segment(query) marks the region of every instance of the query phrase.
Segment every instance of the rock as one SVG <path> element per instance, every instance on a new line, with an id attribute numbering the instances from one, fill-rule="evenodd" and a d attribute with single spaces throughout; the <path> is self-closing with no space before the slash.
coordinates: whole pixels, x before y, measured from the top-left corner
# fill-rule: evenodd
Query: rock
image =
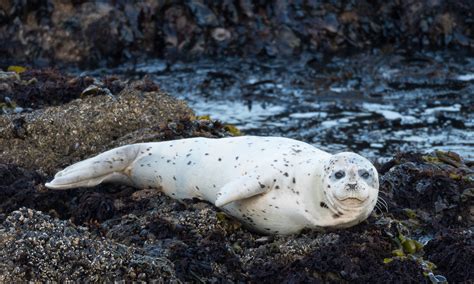
<path id="1" fill-rule="evenodd" d="M 339 1 L 323 2 L 288 1 L 284 0 L 254 3 L 247 0 L 217 2 L 197 0 L 167 2 L 143 1 L 132 5 L 124 2 L 108 0 L 104 1 L 80 1 L 68 2 L 52 0 L 43 2 L 6 1 L 0 2 L 0 68 L 22 63 L 51 64 L 62 63 L 84 67 L 115 65 L 136 57 L 183 58 L 205 55 L 237 55 L 260 54 L 263 49 L 270 56 L 287 57 L 294 54 L 284 49 L 275 49 L 270 43 L 278 37 L 267 38 L 269 32 L 289 27 L 301 45 L 296 54 L 308 50 L 326 53 L 369 49 L 386 47 L 393 44 L 396 50 L 418 49 L 420 45 L 425 49 L 449 47 L 471 49 L 474 45 L 474 33 L 471 20 L 474 2 L 466 1 L 412 1 L 408 3 L 397 1 L 374 2 L 370 1 L 354 1 L 344 4 Z M 227 38 L 227 33 L 215 33 L 219 27 L 231 32 L 233 42 L 227 45 L 215 44 L 216 39 Z"/>
<path id="2" fill-rule="evenodd" d="M 220 42 L 229 40 L 231 37 L 231 33 L 227 30 L 223 28 L 216 28 L 212 30 L 212 36 L 216 41 Z"/>
<path id="3" fill-rule="evenodd" d="M 110 148 L 118 146 L 116 140 L 136 130 L 151 127 L 156 127 L 167 123 L 171 120 L 177 120 L 192 116 L 193 112 L 188 108 L 184 102 L 177 100 L 158 90 L 157 86 L 146 81 L 136 82 L 124 89 L 114 97 L 110 96 L 88 96 L 82 99 L 75 100 L 60 106 L 48 107 L 28 113 L 6 115 L 0 116 L 0 147 L 3 151 L 0 155 L 0 161 L 23 166 L 29 169 L 37 169 L 50 174 L 67 165 Z"/>
<path id="4" fill-rule="evenodd" d="M 470 277 L 472 249 L 469 221 L 453 221 L 453 216 L 466 216 L 458 213 L 469 205 L 469 195 L 464 192 L 473 186 L 458 176 L 451 181 L 459 195 L 465 194 L 465 198 L 451 199 L 452 191 L 438 192 L 445 186 L 433 178 L 432 185 L 426 181 L 425 176 L 448 176 L 454 172 L 461 174 L 470 170 L 461 157 L 453 154 L 400 155 L 381 167 L 382 196 L 390 206 L 387 213 L 375 213 L 365 222 L 351 228 L 329 232 L 305 231 L 298 235 L 273 237 L 265 239 L 239 225 L 208 203 L 194 200 L 176 201 L 156 191 L 132 189 L 126 186 L 104 185 L 91 189 L 76 189 L 68 191 L 45 191 L 40 188 L 46 177 L 40 173 L 0 163 L 0 217 L 0 280 L 8 281 L 54 279 L 61 280 L 95 279 L 109 281 L 114 274 L 123 279 L 178 279 L 182 281 L 249 282 L 367 281 L 381 277 L 392 282 L 428 282 L 431 276 L 441 280 L 444 276 L 450 281 L 464 281 Z M 210 124 L 205 120 L 185 123 L 173 122 L 163 129 L 163 139 L 177 135 L 205 133 Z M 430 196 L 442 196 L 451 207 L 436 213 L 430 202 L 437 201 Z M 65 219 L 69 219 L 88 228 L 78 227 L 67 221 L 58 220 L 38 211 L 23 208 L 13 212 L 23 204 Z M 423 234 L 434 235 L 425 247 L 415 240 L 421 227 Z M 130 134 L 131 139 L 139 139 L 140 135 Z M 8 260 L 2 260 L 1 256 L 9 256 Z M 447 226 L 455 226 L 454 232 Z M 436 214 L 447 215 L 440 218 Z M 443 157 L 443 162 L 436 157 Z"/>
<path id="5" fill-rule="evenodd" d="M 474 187 L 474 182 L 468 178 L 473 174 L 474 169 L 465 164 L 463 160 L 455 153 L 445 153 L 437 152 L 429 155 L 423 155 L 406 153 L 398 155 L 391 161 L 382 166 L 381 189 L 383 198 L 388 197 L 390 211 L 400 219 L 406 219 L 407 215 L 403 212 L 404 208 L 415 209 L 418 216 L 429 216 L 428 220 L 423 218 L 423 226 L 426 226 L 433 232 L 446 227 L 457 228 L 467 227 L 474 224 L 474 220 L 470 208 L 473 198 L 463 193 L 470 188 Z"/>
<path id="6" fill-rule="evenodd" d="M 438 270 L 447 277 L 450 282 L 457 283 L 468 282 L 474 279 L 474 265 L 472 261 L 474 258 L 474 234 L 472 229 L 462 230 L 448 230 L 438 233 L 436 237 L 427 244 L 424 249 L 428 258 L 434 263 L 436 264 Z"/>
<path id="7" fill-rule="evenodd" d="M 187 6 L 189 7 L 193 14 L 196 20 L 197 24 L 203 27 L 214 27 L 218 25 L 218 21 L 216 15 L 202 2 L 204 1 L 196 0 L 188 0 L 190 1 L 186 1 Z"/>
<path id="8" fill-rule="evenodd" d="M 160 282 L 167 281 L 178 281 L 173 265 L 168 259 L 160 257 L 152 257 L 145 255 L 141 249 L 125 246 L 102 238 L 98 238 L 90 234 L 87 228 L 75 226 L 68 222 L 55 219 L 38 211 L 22 208 L 17 211 L 12 212 L 0 227 L 0 282 L 51 281 L 64 282 L 78 280 L 94 282 L 110 282 L 118 280 L 134 280 L 132 274 L 145 275 L 147 279 Z"/>

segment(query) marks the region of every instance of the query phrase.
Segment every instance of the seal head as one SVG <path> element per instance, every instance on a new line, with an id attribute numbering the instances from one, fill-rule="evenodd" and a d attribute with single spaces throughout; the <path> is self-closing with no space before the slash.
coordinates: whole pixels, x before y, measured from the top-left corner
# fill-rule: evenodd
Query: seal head
<path id="1" fill-rule="evenodd" d="M 367 217 L 373 209 L 377 201 L 379 185 L 378 174 L 372 163 L 365 158 L 357 154 L 350 152 L 342 152 L 332 156 L 324 168 L 324 173 L 322 178 L 324 193 L 328 203 L 329 208 L 335 213 L 334 217 L 338 218 L 345 215 L 344 219 L 351 218 L 359 222 Z"/>

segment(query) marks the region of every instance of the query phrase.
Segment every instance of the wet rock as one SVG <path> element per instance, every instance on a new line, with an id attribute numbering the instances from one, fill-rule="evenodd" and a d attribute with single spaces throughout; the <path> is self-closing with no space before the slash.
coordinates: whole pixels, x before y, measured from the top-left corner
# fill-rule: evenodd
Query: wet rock
<path id="1" fill-rule="evenodd" d="M 115 216 L 118 212 L 117 206 L 113 203 L 115 194 L 117 190 L 110 186 L 99 186 L 93 191 L 85 189 L 79 189 L 72 191 L 51 191 L 45 188 L 44 184 L 49 178 L 43 174 L 33 170 L 28 170 L 17 166 L 0 163 L 0 222 L 11 212 L 25 206 L 29 208 L 46 212 L 51 216 L 63 219 L 69 219 L 76 224 L 91 224 L 109 219 Z M 133 190 L 129 191 L 123 188 L 124 193 L 130 195 Z"/>
<path id="2" fill-rule="evenodd" d="M 202 55 L 262 55 L 262 48 L 268 56 L 288 56 L 308 50 L 316 50 L 326 53 L 360 50 L 371 48 L 395 48 L 400 52 L 434 47 L 473 48 L 472 12 L 474 8 L 471 1 L 412 1 L 408 3 L 397 1 L 380 2 L 366 1 L 354 1 L 347 3 L 337 1 L 308 3 L 304 2 L 275 1 L 254 3 L 248 0 L 215 2 L 198 0 L 166 2 L 143 1 L 133 4 L 118 1 L 88 1 L 68 2 L 52 0 L 36 2 L 3 1 L 0 7 L 0 67 L 23 62 L 47 65 L 62 63 L 84 66 L 112 65 L 138 57 L 145 58 L 151 56 L 163 58 L 177 57 L 186 58 Z M 301 42 L 297 48 L 277 49 L 270 43 L 279 38 L 271 33 L 284 27 L 289 27 L 294 34 L 292 42 Z M 227 33 L 216 33 L 216 28 L 223 28 L 232 34 L 232 39 L 225 46 L 214 44 L 217 38 L 227 38 Z"/>
<path id="3" fill-rule="evenodd" d="M 474 265 L 472 261 L 474 258 L 474 238 L 472 228 L 471 229 L 455 230 L 447 230 L 438 234 L 434 239 L 428 242 L 424 249 L 429 259 L 436 264 L 438 270 L 452 282 L 458 283 L 471 281 L 474 277 Z"/>
<path id="4" fill-rule="evenodd" d="M 227 29 L 221 28 L 214 28 L 216 29 L 212 30 L 212 36 L 216 41 L 221 42 L 229 40 L 231 37 L 231 33 Z"/>
<path id="5" fill-rule="evenodd" d="M 299 49 L 301 44 L 301 40 L 297 37 L 291 29 L 287 27 L 282 27 L 282 28 L 278 33 L 276 37 L 277 41 L 279 54 L 283 54 L 288 55 L 292 53 L 297 52 Z"/>
<path id="6" fill-rule="evenodd" d="M 143 274 L 142 278 L 158 281 L 177 281 L 172 263 L 167 258 L 146 256 L 140 249 L 119 244 L 91 235 L 86 228 L 74 226 L 66 221 L 60 221 L 40 212 L 24 208 L 12 212 L 0 227 L 0 281 L 5 282 L 42 281 L 68 281 L 80 279 L 84 281 L 98 282 L 120 280 L 136 280 L 136 277 Z"/>
<path id="7" fill-rule="evenodd" d="M 216 15 L 209 9 L 207 5 L 202 2 L 204 1 L 195 0 L 191 0 L 186 3 L 192 12 L 196 20 L 197 24 L 203 27 L 214 27 L 219 24 L 218 23 Z"/>
<path id="8" fill-rule="evenodd" d="M 254 281 L 266 283 L 283 282 L 326 282 L 335 283 L 347 281 L 362 283 L 383 277 L 384 281 L 393 282 L 405 281 L 422 283 L 426 281 L 421 269 L 414 261 L 409 260 L 392 262 L 385 265 L 382 259 L 390 256 L 394 246 L 390 237 L 384 231 L 386 229 L 363 225 L 351 229 L 338 231 L 338 238 L 330 242 L 321 243 L 307 254 L 289 263 L 270 261 L 251 268 L 252 275 Z"/>
<path id="9" fill-rule="evenodd" d="M 473 175 L 474 169 L 466 164 L 461 158 L 454 153 L 447 152 L 437 152 L 430 155 L 412 154 L 401 154 L 382 166 L 381 189 L 383 198 L 388 198 L 390 211 L 398 217 L 405 220 L 411 216 L 405 213 L 406 207 L 414 211 L 413 216 L 430 230 L 439 230 L 445 228 L 455 228 L 472 226 L 474 222 L 471 210 L 472 197 L 463 193 L 474 186 Z"/>
<path id="10" fill-rule="evenodd" d="M 74 76 L 63 73 L 53 69 L 31 69 L 19 74 L 13 73 L 14 76 L 9 79 L 0 79 L 6 87 L 4 91 L 0 93 L 0 103 L 8 103 L 9 99 L 12 105 L 21 107 L 25 109 L 37 109 L 49 106 L 55 106 L 60 105 L 81 97 L 81 95 L 92 95 L 105 92 L 106 89 L 110 94 L 117 94 L 125 87 L 125 83 L 114 76 L 103 77 L 103 81 L 87 76 Z M 12 72 L 4 72 L 1 74 L 12 74 Z M 100 86 L 105 89 L 99 90 Z"/>
<path id="11" fill-rule="evenodd" d="M 325 29 L 331 33 L 335 33 L 337 32 L 339 27 L 339 23 L 335 14 L 334 13 L 330 13 L 326 15 L 324 19 L 324 29 Z"/>

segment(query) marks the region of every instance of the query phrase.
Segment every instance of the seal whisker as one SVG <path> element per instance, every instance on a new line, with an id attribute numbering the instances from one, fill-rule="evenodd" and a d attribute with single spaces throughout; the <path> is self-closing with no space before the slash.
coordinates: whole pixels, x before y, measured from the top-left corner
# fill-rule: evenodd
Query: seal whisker
<path id="1" fill-rule="evenodd" d="M 383 207 L 387 213 L 388 211 L 389 213 L 388 205 L 386 201 L 380 196 L 379 195 L 377 201 L 376 206 L 379 206 L 381 208 Z M 380 211 L 384 211 L 382 210 L 380 209 Z"/>
<path id="2" fill-rule="evenodd" d="M 384 199 L 380 196 L 379 195 L 377 201 L 381 203 L 388 209 L 388 204 L 385 199 Z"/>

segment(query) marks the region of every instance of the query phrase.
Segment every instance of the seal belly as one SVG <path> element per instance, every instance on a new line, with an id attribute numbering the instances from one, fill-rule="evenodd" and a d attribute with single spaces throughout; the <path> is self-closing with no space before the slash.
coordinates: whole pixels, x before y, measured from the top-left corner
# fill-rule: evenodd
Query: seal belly
<path id="1" fill-rule="evenodd" d="M 289 206 L 285 206 L 284 202 L 278 202 L 278 200 L 265 195 L 261 195 L 237 202 L 232 203 L 223 207 L 224 211 L 240 220 L 249 227 L 261 233 L 268 234 L 279 234 L 283 235 L 299 231 L 308 225 L 303 216 L 301 211 L 294 207 Z"/>

